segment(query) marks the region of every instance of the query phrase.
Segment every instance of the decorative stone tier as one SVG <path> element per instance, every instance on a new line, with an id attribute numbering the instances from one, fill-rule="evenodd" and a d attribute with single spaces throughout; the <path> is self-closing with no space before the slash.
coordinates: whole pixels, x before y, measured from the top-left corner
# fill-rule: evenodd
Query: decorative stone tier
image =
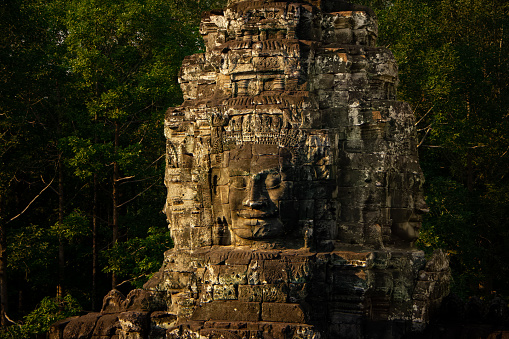
<path id="1" fill-rule="evenodd" d="M 114 333 L 123 333 L 125 338 L 218 338 L 285 338 L 397 338 L 399 334 L 423 328 L 434 310 L 448 291 L 449 273 L 447 261 L 442 252 L 437 252 L 427 263 L 422 251 L 339 251 L 316 253 L 305 250 L 269 250 L 265 251 L 227 247 L 193 251 L 171 250 L 166 253 L 164 267 L 140 290 L 135 290 L 125 299 L 116 291 L 106 297 L 101 314 L 91 314 L 72 320 L 60 329 L 63 336 L 58 336 L 56 326 L 52 338 L 113 338 Z M 89 331 L 88 335 L 76 336 Z"/>
<path id="2" fill-rule="evenodd" d="M 162 269 L 145 285 L 145 289 L 166 293 L 164 299 L 172 302 L 167 309 L 177 315 L 177 322 L 187 321 L 280 322 L 303 325 L 310 324 L 325 337 L 358 338 L 366 331 L 365 322 L 382 323 L 389 329 L 395 324 L 416 330 L 424 326 L 429 319 L 430 311 L 437 307 L 442 297 L 448 293 L 449 279 L 448 263 L 443 253 L 438 251 L 427 263 L 422 251 L 338 251 L 317 253 L 306 250 L 256 250 L 226 247 L 193 251 L 171 250 L 166 253 Z"/>

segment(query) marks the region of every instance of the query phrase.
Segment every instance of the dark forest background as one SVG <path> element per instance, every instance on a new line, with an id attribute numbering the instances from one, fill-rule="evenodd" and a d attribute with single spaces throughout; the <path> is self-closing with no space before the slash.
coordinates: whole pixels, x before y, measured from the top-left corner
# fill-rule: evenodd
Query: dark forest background
<path id="1" fill-rule="evenodd" d="M 197 30 L 202 11 L 224 6 L 225 0 L 4 0 L 0 4 L 0 296 L 2 329 L 0 338 L 29 338 L 46 331 L 49 324 L 61 318 L 84 311 L 97 311 L 105 294 L 114 286 L 125 293 L 143 284 L 161 265 L 164 250 L 172 246 L 162 209 L 165 198 L 163 117 L 166 107 L 179 105 L 182 101 L 177 74 L 184 56 L 201 51 L 203 47 Z M 409 102 L 415 110 L 421 164 L 426 176 L 426 198 L 430 209 L 423 226 L 418 246 L 429 253 L 438 247 L 448 252 L 453 272 L 453 291 L 464 298 L 476 296 L 486 299 L 509 296 L 509 159 L 509 4 L 503 0 L 361 0 L 356 2 L 373 7 L 379 19 L 379 45 L 391 48 L 398 62 L 400 78 L 398 98 Z"/>

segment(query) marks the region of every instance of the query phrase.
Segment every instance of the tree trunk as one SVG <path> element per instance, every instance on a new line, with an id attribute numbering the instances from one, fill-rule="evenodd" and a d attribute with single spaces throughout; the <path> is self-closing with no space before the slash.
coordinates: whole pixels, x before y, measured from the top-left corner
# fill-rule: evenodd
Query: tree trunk
<path id="1" fill-rule="evenodd" d="M 18 312 L 20 313 L 24 313 L 24 294 L 23 289 L 25 288 L 20 288 L 18 292 Z"/>
<path id="2" fill-rule="evenodd" d="M 62 301 L 64 294 L 63 283 L 65 271 L 65 263 L 64 242 L 63 237 L 60 233 L 59 238 L 58 265 L 58 277 L 57 296 L 57 301 Z M 62 162 L 59 159 L 58 170 L 58 175 L 59 179 L 58 186 L 59 206 L 58 213 L 58 222 L 62 228 L 64 216 L 64 191 Z"/>
<path id="3" fill-rule="evenodd" d="M 467 187 L 469 191 L 469 192 L 473 192 L 473 179 L 474 175 L 473 172 L 472 155 L 473 149 L 467 149 Z"/>
<path id="4" fill-rule="evenodd" d="M 6 238 L 6 226 L 3 221 L 2 214 L 2 199 L 0 195 L 0 311 L 1 323 L 2 327 L 6 326 L 7 322 L 6 316 L 8 311 L 8 301 L 7 278 L 7 262 L 6 249 L 7 245 Z"/>
<path id="5" fill-rule="evenodd" d="M 98 217 L 98 178 L 97 173 L 94 172 L 93 179 L 93 196 L 92 219 L 92 283 L 92 310 L 96 311 L 97 301 L 97 266 L 98 258 L 97 239 Z M 94 132 L 94 144 L 98 144 L 98 138 L 96 132 Z M 97 112 L 94 117 L 94 122 L 95 128 L 97 125 Z M 96 96 L 98 92 L 98 84 L 96 81 Z"/>
<path id="6" fill-rule="evenodd" d="M 93 184 L 93 197 L 92 220 L 92 228 L 93 226 L 92 233 L 92 310 L 96 311 L 97 289 L 97 202 L 97 174 L 94 173 Z"/>
<path id="7" fill-rule="evenodd" d="M 115 158 L 113 165 L 114 168 L 113 173 L 113 184 L 112 190 L 113 196 L 112 235 L 112 244 L 114 247 L 118 240 L 118 203 L 119 205 L 118 196 L 118 190 L 119 168 L 118 163 Z M 119 123 L 115 121 L 114 149 L 115 156 L 116 158 L 119 144 Z M 118 284 L 116 272 L 112 272 L 112 288 L 115 289 Z"/>
<path id="8" fill-rule="evenodd" d="M 58 303 L 59 302 L 63 301 L 64 293 L 63 280 L 64 282 L 65 266 L 64 239 L 62 232 L 59 233 L 58 260 L 58 277 L 56 298 Z M 62 154 L 59 154 L 57 161 L 58 171 L 58 219 L 59 227 L 62 231 L 64 217 L 64 178 Z M 62 123 L 61 125 L 62 115 L 61 100 L 60 89 L 58 80 L 56 80 L 55 86 L 57 97 L 56 116 L 57 114 L 57 135 L 62 137 Z M 62 308 L 64 306 L 60 304 Z"/>

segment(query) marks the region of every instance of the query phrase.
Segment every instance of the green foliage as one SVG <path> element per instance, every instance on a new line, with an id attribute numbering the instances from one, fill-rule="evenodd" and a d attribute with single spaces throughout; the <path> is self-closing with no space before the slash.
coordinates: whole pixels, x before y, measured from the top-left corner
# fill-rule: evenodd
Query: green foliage
<path id="1" fill-rule="evenodd" d="M 12 280 L 19 280 L 18 287 L 30 286 L 30 291 L 34 296 L 54 289 L 54 280 L 58 270 L 56 259 L 58 256 L 59 239 L 64 239 L 66 247 L 73 247 L 74 251 L 80 253 L 83 249 L 83 241 L 89 240 L 90 234 L 89 220 L 81 210 L 75 210 L 64 217 L 63 222 L 50 225 L 43 225 L 31 224 L 24 227 L 14 228 L 9 231 L 7 239 L 9 245 L 7 254 L 8 260 L 8 268 Z M 72 259 L 71 254 L 68 259 Z"/>
<path id="2" fill-rule="evenodd" d="M 71 295 L 66 295 L 60 302 L 54 298 L 44 297 L 36 308 L 26 316 L 24 318 L 22 323 L 18 325 L 12 325 L 0 332 L 0 339 L 22 339 L 35 338 L 37 334 L 43 334 L 47 333 L 51 325 L 56 322 L 63 319 L 80 314 L 81 308 L 77 301 Z"/>
<path id="3" fill-rule="evenodd" d="M 180 60 L 195 49 L 196 31 L 192 31 L 193 15 L 189 20 L 184 16 L 188 5 L 177 9 L 174 1 L 158 1 L 154 0 L 140 1 L 127 0 L 111 2 L 90 0 L 71 2 L 68 7 L 66 22 L 69 33 L 65 41 L 69 51 L 68 61 L 74 73 L 81 77 L 80 85 L 90 93 L 87 102 L 89 113 L 93 116 L 115 120 L 127 119 L 133 112 L 137 112 L 153 105 L 163 104 L 165 108 L 165 102 L 177 103 L 181 100 L 179 87 L 175 82 Z"/>
<path id="4" fill-rule="evenodd" d="M 487 256 L 486 249 L 479 245 L 478 236 L 482 234 L 482 230 L 475 226 L 475 216 L 476 210 L 475 195 L 471 194 L 463 185 L 449 178 L 448 177 L 428 177 L 426 185 L 427 202 L 431 212 L 425 217 L 424 226 L 421 231 L 417 245 L 431 253 L 436 248 L 446 249 L 449 255 L 454 272 L 453 289 L 462 296 L 467 297 L 480 281 L 485 280 L 490 271 L 478 264 Z"/>
<path id="5" fill-rule="evenodd" d="M 62 223 L 58 222 L 50 228 L 50 233 L 54 234 L 57 238 L 61 238 L 65 239 L 69 242 L 76 241 L 82 237 L 88 236 L 90 232 L 89 221 L 82 211 L 76 209 L 64 218 Z"/>
<path id="6" fill-rule="evenodd" d="M 65 161 L 68 167 L 74 169 L 73 174 L 77 177 L 84 180 L 92 177 L 94 173 L 105 173 L 106 169 L 106 164 L 110 163 L 112 159 L 108 156 L 112 153 L 113 147 L 112 143 L 95 144 L 89 139 L 82 138 L 75 136 L 68 136 L 70 137 L 63 138 L 59 141 L 60 149 L 67 154 Z"/>
<path id="7" fill-rule="evenodd" d="M 55 272 L 52 258 L 57 256 L 58 239 L 46 228 L 32 224 L 25 227 L 11 230 L 8 239 L 9 246 L 8 257 L 8 267 L 13 275 L 18 275 L 23 278 L 26 282 L 35 286 L 42 285 L 45 281 L 49 281 Z"/>
<path id="8" fill-rule="evenodd" d="M 116 272 L 119 276 L 127 278 L 135 288 L 141 288 L 146 281 L 161 267 L 163 258 L 162 253 L 173 245 L 169 231 L 162 232 L 152 227 L 148 231 L 147 237 L 135 237 L 123 242 L 118 243 L 109 250 L 103 252 L 107 264 L 104 269 L 107 272 Z"/>

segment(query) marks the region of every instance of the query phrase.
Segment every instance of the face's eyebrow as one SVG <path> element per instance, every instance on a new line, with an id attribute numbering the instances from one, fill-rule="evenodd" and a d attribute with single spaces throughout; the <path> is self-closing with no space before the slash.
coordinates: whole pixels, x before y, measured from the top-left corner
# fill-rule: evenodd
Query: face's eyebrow
<path id="1" fill-rule="evenodd" d="M 279 168 L 275 167 L 274 168 L 266 169 L 259 171 L 255 173 L 239 169 L 233 169 L 229 170 L 229 177 L 246 176 L 256 177 L 257 176 L 271 174 L 281 174 L 281 170 Z"/>
<path id="2" fill-rule="evenodd" d="M 269 174 L 274 174 L 279 175 L 280 173 L 279 169 L 277 168 L 273 168 L 269 169 L 263 170 L 251 175 L 254 179 L 258 179 L 262 176 L 266 176 Z"/>
<path id="3" fill-rule="evenodd" d="M 277 168 L 271 168 L 273 169 L 268 169 L 261 172 L 264 174 L 280 174 L 280 170 Z"/>

